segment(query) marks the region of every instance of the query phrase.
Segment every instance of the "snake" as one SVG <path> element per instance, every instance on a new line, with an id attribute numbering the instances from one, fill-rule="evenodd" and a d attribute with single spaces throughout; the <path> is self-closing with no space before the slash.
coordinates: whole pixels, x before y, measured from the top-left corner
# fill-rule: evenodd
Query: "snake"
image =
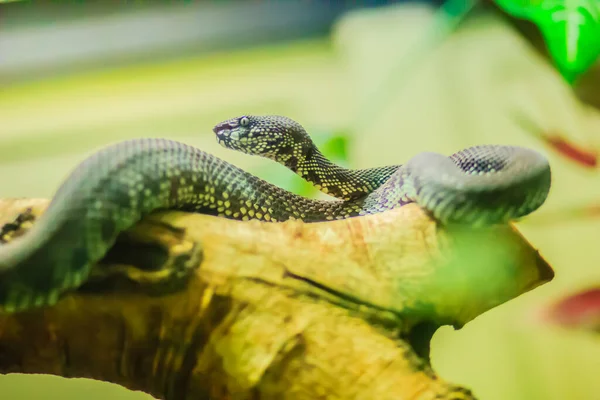
<path id="1" fill-rule="evenodd" d="M 126 140 L 104 147 L 81 162 L 59 186 L 46 210 L 24 234 L 0 246 L 0 309 L 9 313 L 56 304 L 64 292 L 81 286 L 88 277 L 93 265 L 103 258 L 120 234 L 151 213 L 161 210 L 177 210 L 200 213 L 242 221 L 255 220 L 275 223 L 290 220 L 298 220 L 308 223 L 342 219 L 384 212 L 411 203 L 416 203 L 442 224 L 465 224 L 474 227 L 504 223 L 527 215 L 543 205 L 550 189 L 551 172 L 548 160 L 535 150 L 515 146 L 495 145 L 479 145 L 462 150 L 450 156 L 429 152 L 418 153 L 404 164 L 366 169 L 349 169 L 333 164 L 319 151 L 304 128 L 289 117 L 269 115 L 244 115 L 218 123 L 213 129 L 219 143 L 227 148 L 272 159 L 282 164 L 335 198 L 322 200 L 300 196 L 270 183 L 216 156 L 184 143 L 162 138 L 142 138 Z"/>

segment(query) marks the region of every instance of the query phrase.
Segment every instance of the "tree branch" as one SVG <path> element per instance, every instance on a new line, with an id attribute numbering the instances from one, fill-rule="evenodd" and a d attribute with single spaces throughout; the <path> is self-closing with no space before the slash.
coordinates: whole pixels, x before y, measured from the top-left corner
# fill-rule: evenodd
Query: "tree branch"
<path id="1" fill-rule="evenodd" d="M 435 328 L 445 323 L 459 327 L 486 311 L 552 279 L 553 271 L 511 225 L 476 230 L 440 227 L 417 207 L 410 205 L 381 214 L 338 221 L 308 224 L 293 220 L 283 223 L 241 222 L 203 215 L 177 212 L 155 213 L 121 236 L 107 257 L 95 268 L 92 280 L 80 290 L 65 295 L 56 306 L 12 315 L 0 314 L 0 372 L 41 373 L 108 381 L 164 399 L 473 399 L 469 392 L 440 380 L 429 366 L 426 347 Z M 46 200 L 0 200 L 0 224 L 11 221 L 28 206 L 36 216 L 44 211 Z M 149 291 L 169 272 L 175 277 L 192 268 L 193 274 L 166 293 Z"/>

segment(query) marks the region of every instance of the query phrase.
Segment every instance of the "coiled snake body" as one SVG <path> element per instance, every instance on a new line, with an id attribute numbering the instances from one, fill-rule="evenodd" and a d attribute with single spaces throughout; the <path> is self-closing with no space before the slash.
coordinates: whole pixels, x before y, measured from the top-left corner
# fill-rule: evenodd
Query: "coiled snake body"
<path id="1" fill-rule="evenodd" d="M 79 165 L 57 191 L 46 211 L 26 234 L 0 247 L 0 308 L 11 312 L 55 303 L 64 291 L 77 287 L 87 278 L 92 265 L 102 258 L 121 232 L 132 226 L 146 215 L 159 209 L 173 209 L 198 212 L 241 220 L 255 219 L 274 222 L 295 219 L 311 222 L 339 219 L 381 212 L 415 201 L 443 223 L 461 223 L 475 226 L 505 222 L 525 215 L 537 209 L 546 199 L 550 185 L 550 168 L 546 158 L 532 150 L 507 146 L 476 146 L 447 157 L 434 153 L 421 153 L 403 165 L 362 170 L 350 170 L 331 164 L 318 150 L 300 125 L 286 117 L 268 116 L 244 116 L 223 122 L 214 128 L 220 143 L 226 147 L 274 159 L 290 168 L 325 192 L 344 200 L 313 200 L 296 195 L 260 179 L 214 156 L 182 143 L 164 139 L 135 139 L 112 145 L 96 153 Z"/>

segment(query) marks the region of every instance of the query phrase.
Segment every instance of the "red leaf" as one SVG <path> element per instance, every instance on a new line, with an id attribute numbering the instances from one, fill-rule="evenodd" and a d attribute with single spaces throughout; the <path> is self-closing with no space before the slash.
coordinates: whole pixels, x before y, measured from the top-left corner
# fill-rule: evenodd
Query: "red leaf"
<path id="1" fill-rule="evenodd" d="M 597 153 L 577 148 L 559 136 L 543 136 L 543 139 L 557 151 L 563 155 L 580 164 L 587 167 L 593 168 L 597 167 L 598 161 L 598 157 Z"/>
<path id="2" fill-rule="evenodd" d="M 591 330 L 600 332 L 600 287 L 597 287 L 571 295 L 559 301 L 549 308 L 546 317 L 550 322 L 571 328 L 575 328 Z"/>
<path id="3" fill-rule="evenodd" d="M 515 112 L 512 116 L 517 124 L 523 128 L 526 133 L 534 136 L 552 146 L 557 152 L 583 166 L 591 168 L 597 167 L 598 163 L 598 155 L 596 151 L 590 151 L 576 147 L 567 140 L 557 135 L 552 135 L 546 134 L 547 130 L 542 128 L 529 117 L 519 112 Z"/>

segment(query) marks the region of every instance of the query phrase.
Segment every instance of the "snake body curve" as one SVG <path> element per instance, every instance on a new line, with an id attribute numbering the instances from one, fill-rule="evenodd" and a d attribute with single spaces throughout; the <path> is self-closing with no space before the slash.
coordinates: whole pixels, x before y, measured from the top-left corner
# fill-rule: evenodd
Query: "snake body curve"
<path id="1" fill-rule="evenodd" d="M 336 200 L 330 201 L 308 199 L 289 192 L 256 177 L 214 156 L 186 144 L 164 139 L 134 139 L 106 147 L 82 162 L 59 188 L 46 211 L 26 234 L 0 247 L 0 308 L 10 312 L 54 304 L 63 292 L 79 286 L 87 277 L 93 264 L 100 260 L 114 243 L 119 233 L 129 228 L 153 211 L 168 209 L 191 211 L 241 220 L 254 219 L 273 222 L 295 219 L 311 222 L 338 219 L 381 212 L 416 201 L 444 222 L 460 222 L 472 224 L 503 222 L 531 212 L 545 201 L 550 184 L 550 170 L 546 160 L 540 155 L 527 149 L 482 146 L 465 150 L 454 160 L 438 154 L 425 153 L 418 155 L 401 167 L 395 167 L 385 179 L 372 172 L 362 176 L 375 176 L 372 191 L 347 201 Z M 465 181 L 463 171 L 472 168 L 474 160 L 482 157 L 498 168 L 501 163 L 508 172 L 521 174 L 521 180 L 506 182 L 483 175 L 471 176 L 474 180 Z M 233 120 L 217 125 L 216 132 L 236 124 Z M 460 207 L 434 207 L 430 205 L 456 202 Z M 274 117 L 253 117 L 255 122 L 270 120 Z M 436 176 L 443 171 L 443 179 Z"/>
<path id="2" fill-rule="evenodd" d="M 317 189 L 339 199 L 350 200 L 364 199 L 363 209 L 382 211 L 415 201 L 442 222 L 467 224 L 474 226 L 506 222 L 527 215 L 541 206 L 547 197 L 551 182 L 551 170 L 547 159 L 540 153 L 523 147 L 499 145 L 483 145 L 467 148 L 448 157 L 440 154 L 427 152 L 418 154 L 405 164 L 365 169 L 349 169 L 336 165 L 323 156 L 302 125 L 287 117 L 281 116 L 248 116 L 234 117 L 215 126 L 214 131 L 221 146 L 241 152 L 264 157 L 280 163 L 314 185 Z"/>

